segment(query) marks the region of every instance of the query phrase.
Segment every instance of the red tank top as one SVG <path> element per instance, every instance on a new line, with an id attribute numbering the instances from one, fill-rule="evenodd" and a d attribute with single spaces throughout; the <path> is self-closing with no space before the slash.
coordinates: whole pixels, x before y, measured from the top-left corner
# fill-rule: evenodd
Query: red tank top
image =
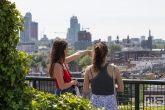
<path id="1" fill-rule="evenodd" d="M 62 68 L 64 73 L 63 78 L 64 82 L 67 83 L 71 81 L 71 75 L 69 70 L 67 68 L 67 70 L 63 68 Z M 54 81 L 56 85 L 56 88 L 60 88 L 59 87 L 58 83 L 55 77 L 54 80 Z M 66 67 L 66 66 L 65 65 L 65 67 Z"/>

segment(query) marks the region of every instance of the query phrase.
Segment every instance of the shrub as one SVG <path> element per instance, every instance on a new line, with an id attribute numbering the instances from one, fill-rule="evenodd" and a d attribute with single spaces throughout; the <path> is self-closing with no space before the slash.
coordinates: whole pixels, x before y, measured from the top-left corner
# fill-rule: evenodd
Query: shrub
<path id="1" fill-rule="evenodd" d="M 32 88 L 31 91 L 31 92 L 33 95 L 33 100 L 31 102 L 31 107 L 26 109 L 35 110 L 90 110 L 91 108 L 91 102 L 89 100 L 85 99 L 80 96 L 76 96 L 70 93 L 66 93 L 62 95 L 59 97 L 52 94 L 46 93 L 36 90 Z"/>
<path id="2" fill-rule="evenodd" d="M 10 110 L 16 110 L 27 106 L 30 105 L 31 99 L 32 98 L 27 89 L 28 85 L 24 83 L 25 81 L 25 77 L 29 70 L 28 65 L 29 60 L 29 56 L 22 52 L 18 52 L 16 48 L 19 38 L 18 33 L 19 35 L 19 30 L 23 30 L 23 28 L 21 24 L 24 22 L 20 13 L 16 8 L 15 4 L 7 0 L 1 0 L 0 3 L 0 40 L 0 67 L 0 94 L 0 107 L 1 109 Z"/>

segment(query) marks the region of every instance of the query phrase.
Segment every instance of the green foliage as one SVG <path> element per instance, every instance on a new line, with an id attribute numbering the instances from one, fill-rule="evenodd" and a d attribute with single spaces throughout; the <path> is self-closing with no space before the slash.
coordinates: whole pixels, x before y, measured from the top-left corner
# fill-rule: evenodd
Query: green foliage
<path id="1" fill-rule="evenodd" d="M 80 59 L 79 64 L 83 66 L 83 68 L 86 68 L 87 66 L 91 65 L 92 61 L 91 57 L 90 57 L 87 55 L 86 55 Z"/>
<path id="2" fill-rule="evenodd" d="M 47 64 L 45 60 L 44 59 L 41 63 L 41 66 L 44 68 L 48 67 L 47 66 Z"/>
<path id="3" fill-rule="evenodd" d="M 73 54 L 74 54 L 74 46 L 71 46 L 70 48 L 69 46 L 68 55 L 69 56 Z"/>
<path id="4" fill-rule="evenodd" d="M 68 55 L 69 56 L 75 53 L 74 48 L 74 46 L 72 46 L 69 48 Z M 71 64 L 78 65 L 79 59 L 77 59 L 72 61 L 68 64 Z"/>
<path id="5" fill-rule="evenodd" d="M 90 46 L 86 49 L 88 50 L 92 50 L 93 48 L 93 46 Z"/>
<path id="6" fill-rule="evenodd" d="M 44 42 L 43 43 L 42 41 L 41 46 L 45 46 L 50 47 L 52 46 L 52 43 Z"/>
<path id="7" fill-rule="evenodd" d="M 153 49 L 164 49 L 164 44 L 158 43 L 153 43 L 152 46 Z"/>
<path id="8" fill-rule="evenodd" d="M 48 59 L 44 59 L 48 56 L 43 52 L 38 53 L 40 54 L 36 54 L 32 55 L 32 58 L 30 62 L 30 67 L 36 67 L 34 68 L 38 67 L 38 66 L 40 63 L 42 67 L 45 68 L 46 68 L 48 64 L 48 60 L 47 62 Z"/>
<path id="9" fill-rule="evenodd" d="M 1 89 L 0 96 L 0 106 L 1 110 L 16 110 L 21 109 L 28 106 L 31 99 L 32 98 L 30 94 L 27 89 L 28 85 L 25 83 L 25 77 L 29 70 L 29 64 L 30 56 L 22 52 L 18 52 L 16 48 L 19 38 L 18 33 L 19 35 L 19 30 L 23 30 L 23 26 L 21 24 L 25 23 L 24 22 L 20 13 L 16 8 L 15 3 L 12 3 L 7 0 L 1 0 L 0 3 L 0 25 L 1 23 L 0 30 L 0 65 L 0 91 Z"/>
<path id="10" fill-rule="evenodd" d="M 92 106 L 91 102 L 89 100 L 85 99 L 80 96 L 76 96 L 70 93 L 66 93 L 62 95 L 59 97 L 52 94 L 41 92 L 34 89 L 31 89 L 31 93 L 33 94 L 33 101 L 32 99 L 30 108 L 28 108 L 26 109 L 33 110 L 90 110 Z"/>
<path id="11" fill-rule="evenodd" d="M 129 58 L 128 61 L 134 61 L 134 58 Z"/>
<path id="12" fill-rule="evenodd" d="M 122 50 L 120 45 L 118 44 L 110 44 L 109 46 L 110 52 L 122 51 L 120 50 Z"/>
<path id="13" fill-rule="evenodd" d="M 141 47 L 145 49 L 147 47 L 146 40 L 142 40 L 141 43 Z"/>

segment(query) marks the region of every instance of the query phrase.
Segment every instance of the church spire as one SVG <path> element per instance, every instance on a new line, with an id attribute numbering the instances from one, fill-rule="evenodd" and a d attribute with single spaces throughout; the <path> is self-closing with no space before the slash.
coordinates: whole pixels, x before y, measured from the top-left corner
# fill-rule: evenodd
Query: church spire
<path id="1" fill-rule="evenodd" d="M 130 43 L 129 34 L 127 37 L 127 43 L 129 44 Z"/>
<path id="2" fill-rule="evenodd" d="M 116 43 L 119 44 L 119 36 L 117 34 L 117 39 Z"/>
<path id="3" fill-rule="evenodd" d="M 151 37 L 151 32 L 149 28 L 149 37 Z"/>

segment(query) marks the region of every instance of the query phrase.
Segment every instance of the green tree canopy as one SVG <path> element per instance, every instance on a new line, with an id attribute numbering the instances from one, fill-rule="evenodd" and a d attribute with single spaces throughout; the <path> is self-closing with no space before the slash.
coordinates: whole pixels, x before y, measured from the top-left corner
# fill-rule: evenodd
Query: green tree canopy
<path id="1" fill-rule="evenodd" d="M 92 61 L 91 57 L 90 57 L 87 55 L 86 55 L 80 59 L 79 64 L 82 65 L 83 68 L 85 68 L 90 65 L 91 65 Z"/>
<path id="2" fill-rule="evenodd" d="M 146 40 L 142 40 L 141 43 L 141 47 L 145 49 L 147 47 L 146 42 Z"/>
<path id="3" fill-rule="evenodd" d="M 118 44 L 110 44 L 109 46 L 110 52 L 112 52 L 121 51 L 122 49 L 120 45 Z"/>

